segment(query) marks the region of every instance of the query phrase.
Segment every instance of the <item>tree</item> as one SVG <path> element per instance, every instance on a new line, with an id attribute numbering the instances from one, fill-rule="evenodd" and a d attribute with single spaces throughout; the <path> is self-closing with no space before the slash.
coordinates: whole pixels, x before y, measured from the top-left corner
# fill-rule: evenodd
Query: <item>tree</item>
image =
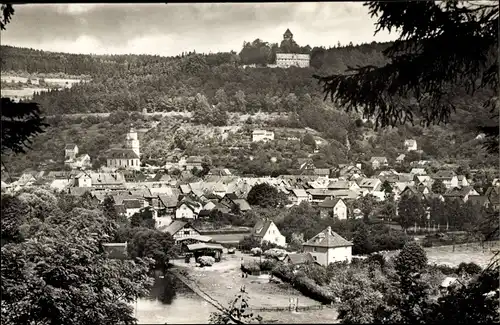
<path id="1" fill-rule="evenodd" d="M 439 298 L 437 304 L 433 305 L 426 321 L 429 324 L 441 324 L 445 323 L 450 324 L 479 324 L 498 323 L 500 320 L 500 314 L 498 309 L 499 299 L 499 286 L 498 282 L 499 274 L 498 267 L 492 267 L 477 275 L 467 284 L 460 283 L 452 288 L 445 296 Z"/>
<path id="2" fill-rule="evenodd" d="M 385 191 L 386 196 L 392 193 L 393 190 L 391 185 L 390 184 L 386 179 L 382 184 L 381 187 L 381 189 L 384 193 Z"/>
<path id="3" fill-rule="evenodd" d="M 38 103 L 16 103 L 10 100 L 10 98 L 1 98 L 1 121 L 2 125 L 1 136 L 1 154 L 3 155 L 10 152 L 15 153 L 25 153 L 25 148 L 29 149 L 32 142 L 31 138 L 36 135 L 43 133 L 43 129 L 48 126 L 40 115 L 40 109 Z"/>
<path id="4" fill-rule="evenodd" d="M 424 126 L 433 123 L 446 122 L 457 104 L 457 93 L 473 96 L 480 92 L 485 99 L 485 107 L 495 111 L 493 122 L 498 120 L 498 100 L 496 96 L 498 84 L 498 16 L 499 8 L 497 3 L 465 3 L 461 1 L 435 2 L 384 2 L 372 1 L 364 4 L 369 7 L 371 16 L 378 16 L 376 33 L 383 29 L 400 31 L 400 37 L 382 52 L 392 60 L 381 67 L 369 66 L 348 69 L 348 73 L 325 77 L 315 76 L 323 86 L 326 97 L 349 110 L 361 108 L 365 116 L 376 117 L 376 126 L 384 126 L 413 121 L 416 116 Z M 480 125 L 490 140 L 488 148 L 498 152 L 498 125 Z M 416 21 L 433 22 L 428 24 L 421 24 Z"/>
<path id="5" fill-rule="evenodd" d="M 143 227 L 151 229 L 155 229 L 155 220 L 153 216 L 153 208 L 149 207 L 145 207 L 147 208 L 143 208 L 138 212 L 131 216 L 130 225 L 133 227 Z"/>
<path id="6" fill-rule="evenodd" d="M 374 212 L 375 208 L 378 204 L 376 197 L 370 194 L 367 194 L 354 202 L 354 208 L 356 208 L 360 209 L 362 214 L 363 214 L 363 220 L 368 221 L 372 213 Z"/>
<path id="7" fill-rule="evenodd" d="M 257 324 L 262 322 L 262 317 L 254 314 L 251 310 L 248 302 L 249 300 L 248 295 L 243 288 L 241 291 L 236 297 L 230 304 L 228 308 L 221 311 L 212 313 L 209 320 L 209 324 L 229 324 L 233 323 L 238 324 L 252 324 L 257 323 Z"/>
<path id="8" fill-rule="evenodd" d="M 152 279 L 148 277 L 149 260 L 109 260 L 101 244 L 110 239 L 116 229 L 116 223 L 103 217 L 101 212 L 87 210 L 76 207 L 67 216 L 54 210 L 51 215 L 31 219 L 24 215 L 19 215 L 23 223 L 21 227 L 24 238 L 18 242 L 11 242 L 3 246 L 1 250 L 2 263 L 1 268 L 2 309 L 1 318 L 2 324 L 114 324 L 118 323 L 135 324 L 131 304 L 136 298 L 146 296 L 152 284 Z M 43 191 L 35 190 L 31 195 L 47 200 L 48 196 Z M 27 213 L 22 209 L 17 208 L 17 212 Z M 8 204 L 20 205 L 20 201 Z"/>
<path id="9" fill-rule="evenodd" d="M 358 224 L 358 226 L 354 234 L 353 241 L 353 254 L 357 254 L 362 255 L 372 253 L 373 249 L 370 234 L 367 227 L 364 223 Z"/>
<path id="10" fill-rule="evenodd" d="M 302 143 L 305 145 L 310 146 L 314 149 L 316 149 L 316 143 L 313 135 L 309 133 L 306 133 L 302 139 Z"/>
<path id="11" fill-rule="evenodd" d="M 398 221 L 402 228 L 406 231 L 410 227 L 416 224 L 422 224 L 425 220 L 426 212 L 425 207 L 421 199 L 414 195 L 405 195 L 402 196 L 398 205 Z"/>
<path id="12" fill-rule="evenodd" d="M 446 191 L 446 187 L 442 180 L 438 179 L 434 181 L 431 188 L 434 193 L 439 194 L 444 194 Z"/>
<path id="13" fill-rule="evenodd" d="M 170 258 L 175 257 L 176 251 L 174 248 L 174 240 L 171 234 L 152 229 L 140 228 L 133 235 L 131 240 L 127 246 L 127 253 L 133 258 L 142 258 L 146 257 L 154 260 L 156 264 L 156 268 L 165 268 L 168 263 Z"/>
<path id="14" fill-rule="evenodd" d="M 118 213 L 116 209 L 115 202 L 113 197 L 109 195 L 108 195 L 104 198 L 102 206 L 104 216 L 112 220 L 118 221 Z"/>
<path id="15" fill-rule="evenodd" d="M 254 186 L 249 192 L 247 196 L 247 200 L 249 204 L 254 205 L 258 205 L 262 207 L 278 207 L 284 205 L 285 201 L 282 193 L 281 193 L 274 187 L 266 183 L 262 183 Z"/>

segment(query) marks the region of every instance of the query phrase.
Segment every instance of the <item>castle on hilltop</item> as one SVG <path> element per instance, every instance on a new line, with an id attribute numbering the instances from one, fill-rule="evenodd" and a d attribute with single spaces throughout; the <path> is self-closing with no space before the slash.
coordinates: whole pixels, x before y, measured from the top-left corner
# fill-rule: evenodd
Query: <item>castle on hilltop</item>
<path id="1" fill-rule="evenodd" d="M 304 68 L 309 67 L 310 61 L 310 55 L 308 54 L 284 53 L 276 53 L 276 67 L 281 68 L 288 68 L 294 66 Z M 293 34 L 288 28 L 283 35 L 283 40 L 281 44 L 281 48 L 291 48 L 297 46 L 293 38 Z"/>

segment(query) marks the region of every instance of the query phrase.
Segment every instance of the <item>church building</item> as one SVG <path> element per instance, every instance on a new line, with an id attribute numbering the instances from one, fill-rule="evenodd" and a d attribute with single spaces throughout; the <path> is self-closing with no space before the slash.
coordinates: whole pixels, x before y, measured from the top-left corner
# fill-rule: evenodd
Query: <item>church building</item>
<path id="1" fill-rule="evenodd" d="M 132 127 L 126 137 L 126 144 L 125 148 L 118 148 L 110 149 L 107 154 L 107 167 L 119 169 L 120 168 L 132 170 L 140 170 L 140 146 L 138 138 L 137 133 Z"/>

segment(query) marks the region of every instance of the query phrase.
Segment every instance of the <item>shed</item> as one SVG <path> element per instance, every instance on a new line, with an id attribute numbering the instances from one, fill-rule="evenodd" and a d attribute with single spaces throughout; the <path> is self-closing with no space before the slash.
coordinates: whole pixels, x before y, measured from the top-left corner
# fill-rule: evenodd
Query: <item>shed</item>
<path id="1" fill-rule="evenodd" d="M 188 250 L 194 254 L 195 260 L 202 256 L 210 256 L 214 257 L 216 262 L 220 262 L 223 250 L 223 246 L 219 244 L 211 243 L 196 243 L 194 244 L 187 245 Z"/>

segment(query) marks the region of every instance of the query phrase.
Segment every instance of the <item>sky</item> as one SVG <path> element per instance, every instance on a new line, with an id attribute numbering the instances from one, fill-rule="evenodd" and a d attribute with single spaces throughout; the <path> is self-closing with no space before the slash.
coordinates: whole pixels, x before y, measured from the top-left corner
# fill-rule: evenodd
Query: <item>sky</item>
<path id="1" fill-rule="evenodd" d="M 22 47 L 26 47 L 48 51 L 90 54 L 143 54 L 171 56 L 194 50 L 199 53 L 240 51 L 244 41 L 252 41 L 258 38 L 271 43 L 279 43 L 283 38 L 283 34 L 287 28 L 291 30 L 297 43 L 301 46 L 334 46 L 339 42 L 343 44 L 395 40 L 397 35 L 382 31 L 374 37 L 376 17 L 371 18 L 366 7 L 358 2 L 311 2 L 307 3 L 230 3 L 122 4 L 36 4 L 14 5 L 15 13 L 11 21 L 1 33 L 1 44 Z"/>

